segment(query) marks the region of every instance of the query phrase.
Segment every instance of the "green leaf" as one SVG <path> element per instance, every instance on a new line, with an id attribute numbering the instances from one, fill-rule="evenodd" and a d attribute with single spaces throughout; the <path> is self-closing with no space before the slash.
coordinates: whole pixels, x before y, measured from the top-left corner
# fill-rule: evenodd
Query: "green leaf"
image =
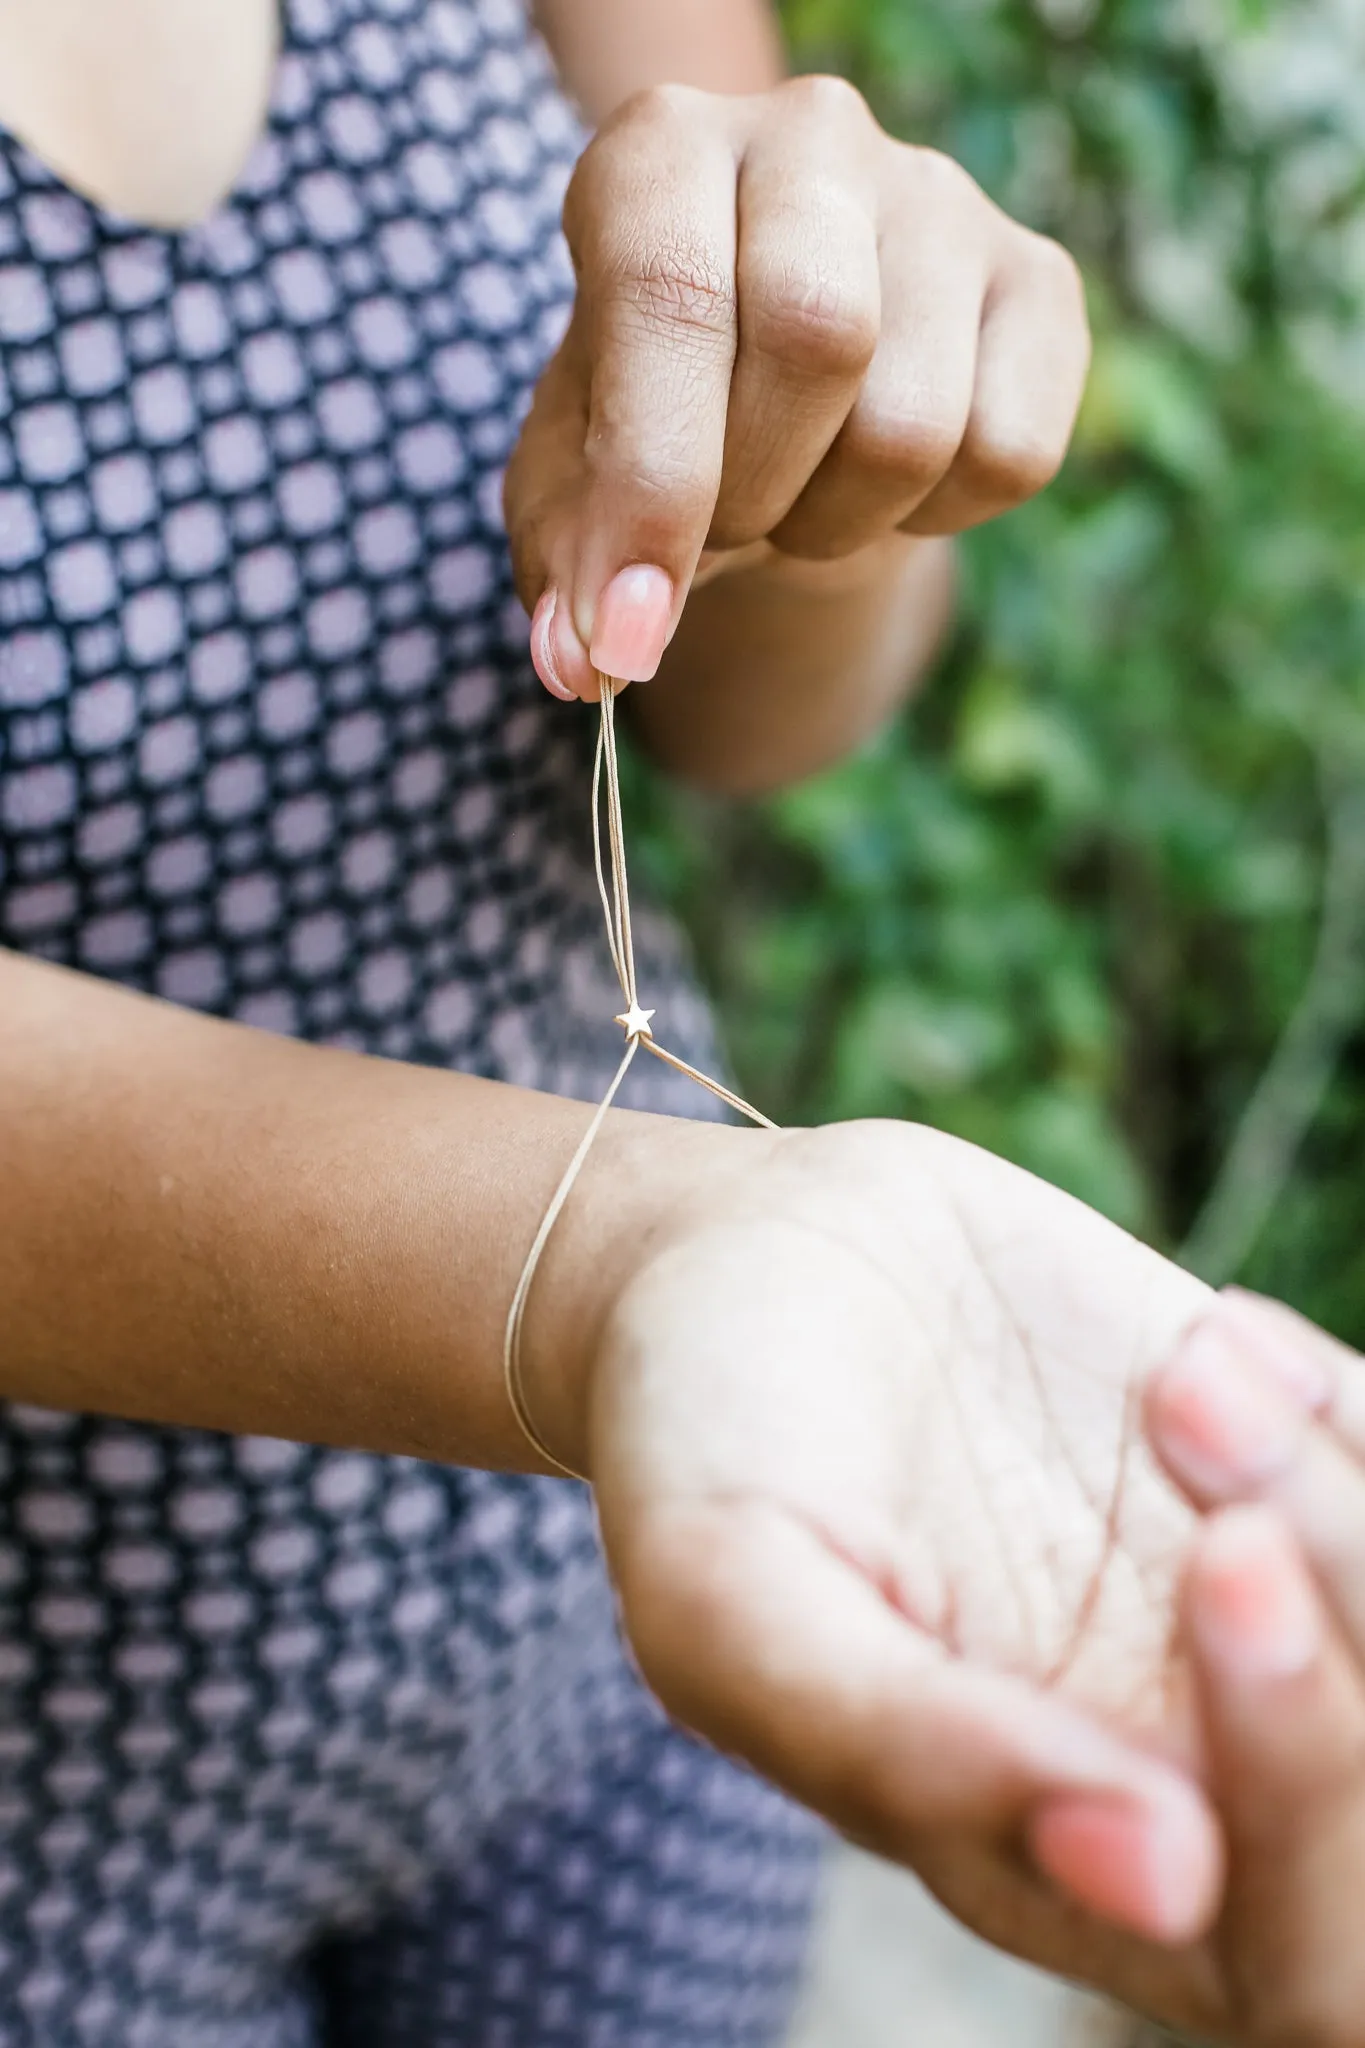
<path id="1" fill-rule="evenodd" d="M 1089 453 L 1137 452 L 1186 486 L 1203 486 L 1222 479 L 1228 466 L 1228 451 L 1211 393 L 1174 347 L 1139 333 L 1123 333 L 1105 339 L 1097 348 L 1078 434 L 1078 445 Z"/>

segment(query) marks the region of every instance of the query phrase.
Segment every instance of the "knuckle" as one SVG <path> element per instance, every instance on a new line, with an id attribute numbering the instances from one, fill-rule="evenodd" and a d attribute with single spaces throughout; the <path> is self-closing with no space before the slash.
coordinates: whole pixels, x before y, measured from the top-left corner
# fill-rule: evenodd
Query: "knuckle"
<path id="1" fill-rule="evenodd" d="M 784 366 L 809 376 L 847 379 L 864 375 L 870 365 L 877 345 L 879 329 L 878 309 L 859 292 L 837 279 L 789 270 L 763 284 L 751 305 L 744 304 L 744 324 L 756 350 Z"/>
<path id="2" fill-rule="evenodd" d="M 639 89 L 626 99 L 613 117 L 612 126 L 647 131 L 668 130 L 689 124 L 695 118 L 698 106 L 703 97 L 693 88 L 673 83 L 658 83 Z"/>
<path id="3" fill-rule="evenodd" d="M 1082 271 L 1073 256 L 1063 246 L 1049 238 L 1028 233 L 1023 272 L 1031 300 L 1045 310 L 1056 334 L 1067 338 L 1068 354 L 1073 350 L 1083 371 L 1090 355 L 1090 329 L 1087 298 Z"/>
<path id="4" fill-rule="evenodd" d="M 919 192 L 919 204 L 938 208 L 988 207 L 990 203 L 970 173 L 953 158 L 938 150 L 922 145 L 904 145 Z"/>
<path id="5" fill-rule="evenodd" d="M 591 158 L 609 163 L 620 157 L 665 148 L 695 132 L 699 107 L 705 97 L 689 86 L 661 82 L 635 90 L 616 106 L 600 127 L 580 161 Z"/>
<path id="6" fill-rule="evenodd" d="M 618 222 L 645 207 L 661 188 L 673 185 L 678 169 L 698 147 L 697 103 L 703 96 L 684 86 L 657 84 L 634 93 L 611 114 L 580 155 L 568 183 L 563 211 L 564 229 L 574 256 L 615 232 Z"/>
<path id="7" fill-rule="evenodd" d="M 1036 331 L 1043 322 L 1069 373 L 1073 363 L 1083 369 L 1089 355 L 1090 333 L 1087 297 L 1083 275 L 1074 257 L 1058 242 L 1008 222 L 1009 245 L 994 275 L 1003 311 L 1017 322 L 1029 322 Z"/>
<path id="8" fill-rule="evenodd" d="M 873 118 L 864 96 L 850 81 L 836 75 L 817 73 L 794 78 L 781 88 L 781 94 L 787 103 L 818 123 L 843 127 L 852 124 L 870 124 Z"/>
<path id="9" fill-rule="evenodd" d="M 944 413 L 915 412 L 882 405 L 857 408 L 845 431 L 847 455 L 857 467 L 878 480 L 909 487 L 928 487 L 944 474 L 956 458 L 961 441 L 960 427 Z"/>
<path id="10" fill-rule="evenodd" d="M 652 533 L 687 533 L 708 527 L 715 500 L 715 480 L 699 472 L 694 451 L 676 440 L 663 439 L 653 447 L 614 443 L 589 449 L 586 464 L 591 480 L 612 498 L 630 504 L 635 519 L 647 523 Z"/>
<path id="11" fill-rule="evenodd" d="M 1057 476 L 1066 454 L 1067 441 L 1037 434 L 1025 420 L 970 426 L 957 459 L 966 485 L 986 501 L 1018 504 L 1042 491 Z"/>
<path id="12" fill-rule="evenodd" d="M 1081 272 L 1076 260 L 1064 246 L 1051 238 L 1024 230 L 1027 237 L 1028 262 L 1033 275 L 1045 292 L 1063 304 L 1075 306 L 1084 320 L 1086 312 L 1085 290 Z"/>
<path id="13" fill-rule="evenodd" d="M 623 309 L 652 328 L 665 327 L 672 331 L 684 330 L 704 342 L 732 343 L 737 319 L 736 295 L 733 277 L 721 257 L 697 244 L 679 244 L 631 252 L 619 262 L 611 290 Z"/>

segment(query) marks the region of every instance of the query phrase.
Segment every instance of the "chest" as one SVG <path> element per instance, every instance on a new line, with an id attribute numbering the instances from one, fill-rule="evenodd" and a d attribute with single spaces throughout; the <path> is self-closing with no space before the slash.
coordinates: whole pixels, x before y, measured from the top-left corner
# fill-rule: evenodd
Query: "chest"
<path id="1" fill-rule="evenodd" d="M 232 195 L 201 227 L 161 233 L 118 221 L 68 190 L 23 148 L 0 138 L 0 939 L 135 978 L 174 951 L 256 952 L 311 918 L 322 904 L 362 905 L 376 948 L 407 914 L 404 878 L 494 842 L 489 787 L 521 776 L 533 690 L 524 662 L 525 622 L 508 587 L 499 480 L 531 388 L 562 325 L 571 281 L 557 230 L 562 188 L 579 143 L 576 127 L 518 7 L 419 0 L 297 0 L 266 126 Z M 199 983 L 165 989 L 198 1000 Z"/>
<path id="2" fill-rule="evenodd" d="M 251 637 L 251 664 L 266 677 L 289 648 L 324 663 L 431 605 L 444 615 L 479 597 L 485 573 L 474 554 L 497 539 L 496 481 L 529 391 L 560 326 L 569 281 L 556 230 L 562 184 L 576 145 L 572 121 L 516 9 L 442 4 L 375 9 L 359 0 L 301 1 L 278 70 L 270 119 L 232 196 L 203 226 L 173 234 L 128 227 L 73 194 L 22 148 L 0 138 L 0 633 L 0 713 L 23 703 L 14 636 L 61 636 L 63 669 L 85 677 L 143 676 L 145 696 L 169 689 L 166 664 L 179 663 L 186 683 L 212 662 L 205 640 L 228 629 Z"/>

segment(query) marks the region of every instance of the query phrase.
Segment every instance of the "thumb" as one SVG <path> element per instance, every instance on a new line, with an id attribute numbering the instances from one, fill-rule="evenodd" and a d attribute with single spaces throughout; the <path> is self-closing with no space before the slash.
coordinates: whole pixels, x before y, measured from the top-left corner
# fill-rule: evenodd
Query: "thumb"
<path id="1" fill-rule="evenodd" d="M 652 677 L 675 622 L 679 591 L 686 590 L 688 577 L 675 578 L 653 563 L 629 560 L 630 522 L 624 488 L 606 489 L 600 452 L 596 465 L 587 458 L 592 381 L 578 315 L 542 378 L 506 474 L 503 501 L 518 594 L 532 616 L 531 654 L 542 683 L 558 698 L 598 701 L 601 672 L 627 682 Z M 603 504 L 616 508 L 611 519 L 604 518 Z"/>
<path id="2" fill-rule="evenodd" d="M 571 596 L 576 576 L 576 509 L 583 504 L 589 379 L 579 332 L 572 321 L 562 343 L 541 377 L 504 478 L 503 507 L 517 592 L 531 619 L 531 655 L 541 682 L 557 698 L 595 701 L 600 693 L 595 669 L 574 624 Z"/>

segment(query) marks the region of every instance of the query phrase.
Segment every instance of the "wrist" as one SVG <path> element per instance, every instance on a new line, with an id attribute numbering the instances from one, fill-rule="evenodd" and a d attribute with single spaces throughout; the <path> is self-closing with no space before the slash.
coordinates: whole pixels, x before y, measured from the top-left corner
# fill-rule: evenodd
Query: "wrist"
<path id="1" fill-rule="evenodd" d="M 773 1141 L 770 1133 L 678 1118 L 621 1111 L 608 1117 L 547 1245 L 528 1300 L 521 1345 L 522 1383 L 530 1413 L 546 1446 L 568 1468 L 592 1477 L 589 1422 L 594 1370 L 605 1325 L 625 1285 L 665 1240 L 670 1221 L 735 1164 L 751 1160 L 756 1147 Z"/>

